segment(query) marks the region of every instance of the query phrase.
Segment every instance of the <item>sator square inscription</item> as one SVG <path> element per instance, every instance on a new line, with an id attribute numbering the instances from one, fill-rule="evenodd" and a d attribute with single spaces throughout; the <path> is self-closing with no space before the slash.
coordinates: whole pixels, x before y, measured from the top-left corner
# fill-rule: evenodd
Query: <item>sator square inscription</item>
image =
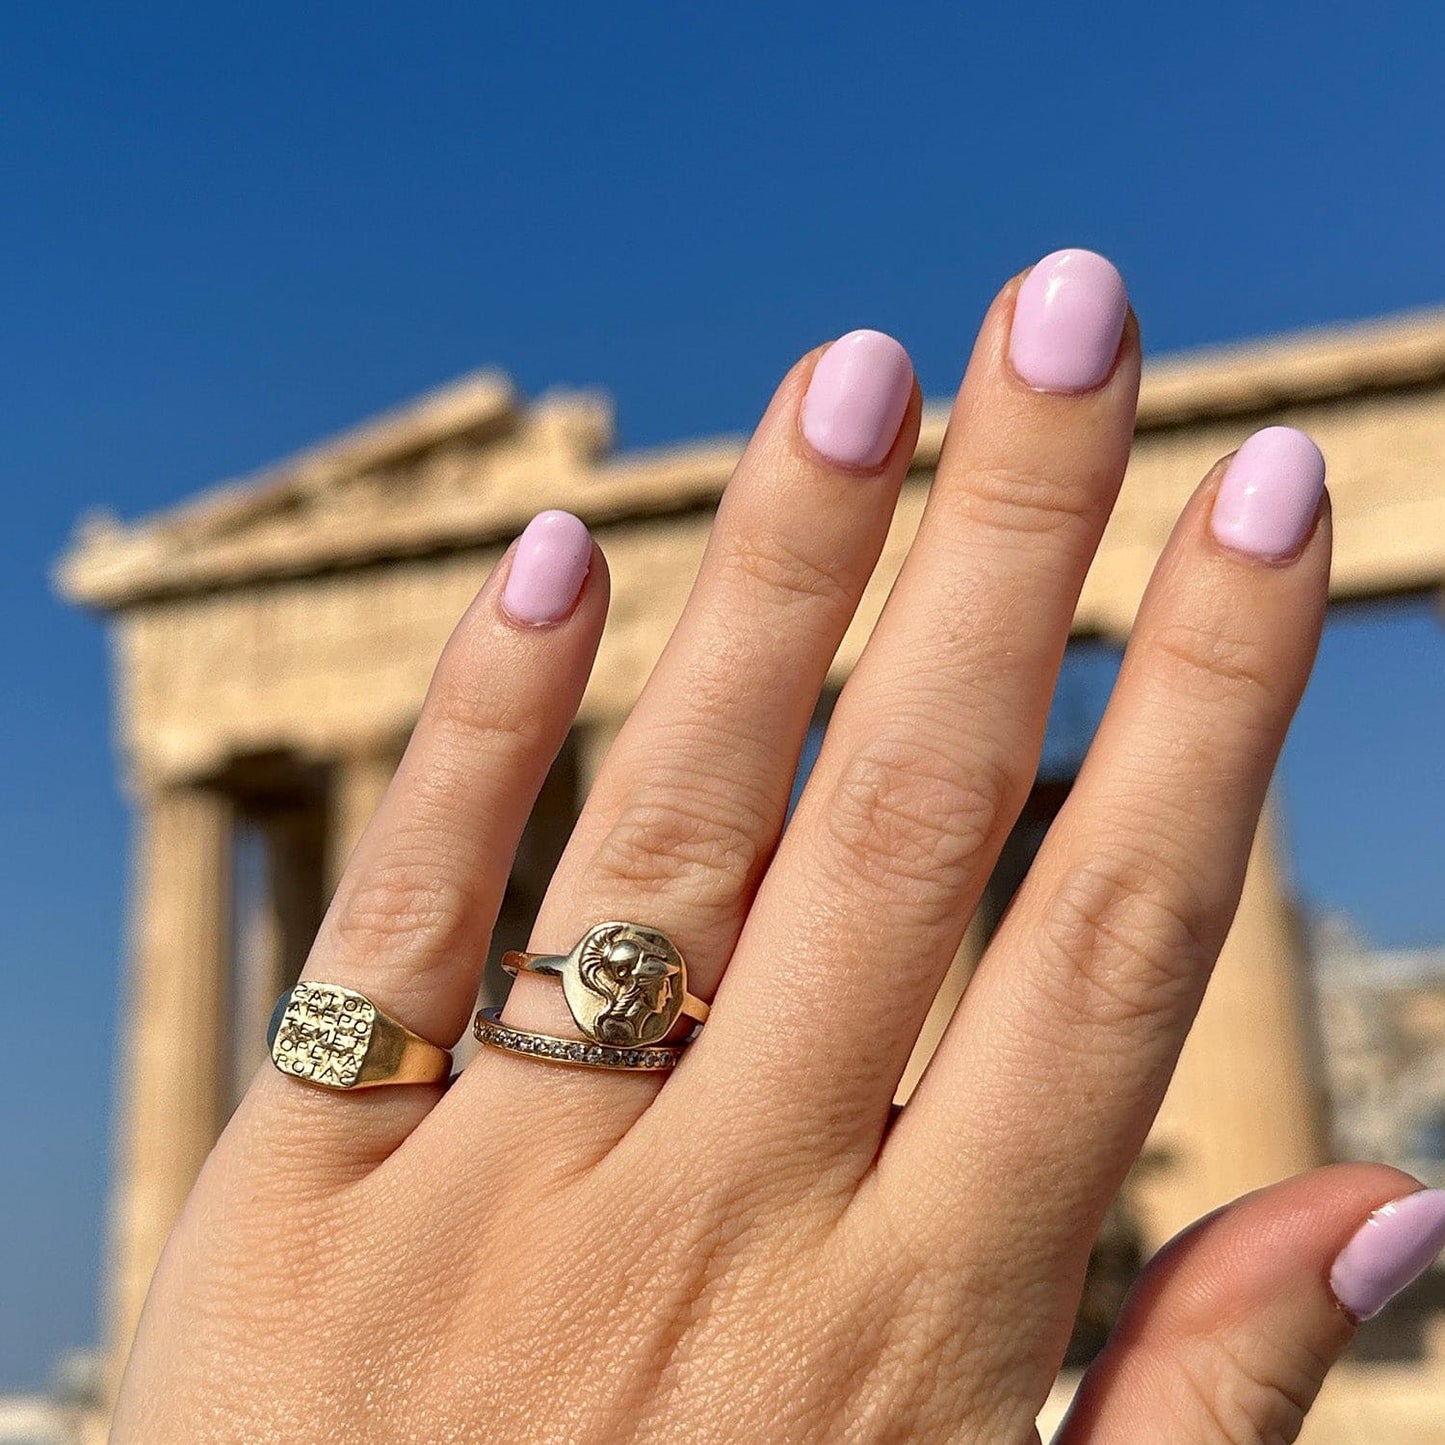
<path id="1" fill-rule="evenodd" d="M 376 1017 L 375 1008 L 364 996 L 338 986 L 298 983 L 285 999 L 272 1023 L 270 1044 L 273 1061 L 283 1072 L 310 1082 L 335 1088 L 348 1088 L 356 1083 L 369 1046 Z"/>

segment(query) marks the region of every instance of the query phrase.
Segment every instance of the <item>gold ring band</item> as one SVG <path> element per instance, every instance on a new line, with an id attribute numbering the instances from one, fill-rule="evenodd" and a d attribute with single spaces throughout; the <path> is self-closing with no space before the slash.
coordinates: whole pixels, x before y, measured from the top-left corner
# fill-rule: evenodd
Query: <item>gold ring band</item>
<path id="1" fill-rule="evenodd" d="M 500 1008 L 488 1007 L 477 1012 L 473 1026 L 474 1035 L 482 1044 L 511 1053 L 548 1062 L 579 1067 L 621 1071 L 658 1071 L 674 1068 L 688 1048 L 685 1043 L 624 1048 L 583 1040 L 562 1038 L 500 1023 Z"/>
<path id="2" fill-rule="evenodd" d="M 273 1012 L 267 1036 L 271 1062 L 285 1076 L 335 1090 L 443 1081 L 451 1074 L 452 1053 L 416 1035 L 360 993 L 336 984 L 301 981 L 281 995 Z"/>
<path id="3" fill-rule="evenodd" d="M 703 1024 L 709 1015 L 709 1005 L 687 991 L 686 964 L 679 950 L 661 930 L 634 922 L 608 921 L 591 927 L 567 955 L 513 951 L 503 955 L 502 966 L 509 974 L 527 973 L 559 980 L 572 1020 L 588 1041 L 630 1050 L 668 1040 L 680 1018 Z"/>

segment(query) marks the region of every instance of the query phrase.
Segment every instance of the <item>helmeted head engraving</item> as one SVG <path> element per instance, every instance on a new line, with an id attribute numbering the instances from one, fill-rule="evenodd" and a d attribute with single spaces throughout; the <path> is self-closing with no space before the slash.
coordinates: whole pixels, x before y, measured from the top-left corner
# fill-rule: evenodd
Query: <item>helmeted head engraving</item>
<path id="1" fill-rule="evenodd" d="M 661 932 L 616 922 L 591 929 L 577 951 L 577 978 L 588 996 L 588 1019 L 577 1019 L 598 1042 L 627 1047 L 652 1043 L 664 1037 L 679 1014 L 685 994 L 682 957 Z"/>

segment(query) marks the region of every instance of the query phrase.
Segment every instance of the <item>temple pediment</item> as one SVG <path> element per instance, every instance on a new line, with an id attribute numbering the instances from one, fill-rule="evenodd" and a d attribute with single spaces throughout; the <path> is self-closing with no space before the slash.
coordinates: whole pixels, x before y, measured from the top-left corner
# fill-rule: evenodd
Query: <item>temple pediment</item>
<path id="1" fill-rule="evenodd" d="M 298 575 L 482 542 L 512 526 L 529 499 L 592 469 L 612 443 L 611 405 L 599 394 L 556 392 L 524 404 L 507 376 L 486 370 L 470 375 L 246 479 L 220 486 L 181 506 L 128 527 L 105 518 L 88 518 L 60 572 L 61 587 L 75 600 L 110 608 L 154 597 L 224 587 L 261 578 Z"/>

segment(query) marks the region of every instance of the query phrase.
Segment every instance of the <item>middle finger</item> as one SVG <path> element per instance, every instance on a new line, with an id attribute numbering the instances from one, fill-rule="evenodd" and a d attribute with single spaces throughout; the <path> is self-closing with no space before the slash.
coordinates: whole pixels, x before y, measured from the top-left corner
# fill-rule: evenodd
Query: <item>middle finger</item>
<path id="1" fill-rule="evenodd" d="M 854 1142 L 869 1159 L 918 1031 L 1033 779 L 1051 695 L 1080 588 L 1124 473 L 1133 428 L 1139 371 L 1138 339 L 1118 272 L 1102 256 L 1076 251 L 1055 254 L 1003 290 L 986 319 L 957 402 L 923 522 L 882 618 L 839 700 L 818 763 L 752 913 L 702 1046 L 724 1067 L 740 1058 L 738 1106 L 781 1123 L 790 1138 L 830 1151 Z"/>

